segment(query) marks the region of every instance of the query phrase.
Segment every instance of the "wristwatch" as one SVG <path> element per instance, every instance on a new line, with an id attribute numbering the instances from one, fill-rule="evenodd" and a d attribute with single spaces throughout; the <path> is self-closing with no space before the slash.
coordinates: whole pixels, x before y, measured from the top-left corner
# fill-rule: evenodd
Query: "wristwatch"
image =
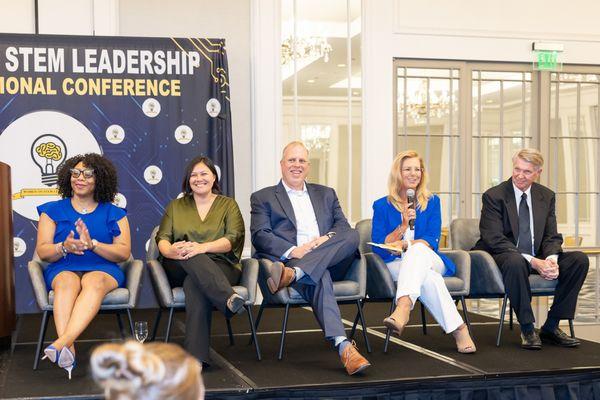
<path id="1" fill-rule="evenodd" d="M 332 232 L 334 231 L 326 233 L 326 235 L 329 239 L 333 238 L 336 234 L 336 232 Z"/>
<path id="2" fill-rule="evenodd" d="M 92 247 L 89 249 L 92 251 L 94 251 L 98 245 L 98 241 L 96 239 L 92 239 L 91 242 L 92 243 Z"/>

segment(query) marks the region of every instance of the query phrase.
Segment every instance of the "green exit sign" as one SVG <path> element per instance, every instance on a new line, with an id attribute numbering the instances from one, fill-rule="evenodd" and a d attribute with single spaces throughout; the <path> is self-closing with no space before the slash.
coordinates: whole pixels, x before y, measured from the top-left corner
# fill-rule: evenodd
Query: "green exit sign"
<path id="1" fill-rule="evenodd" d="M 534 67 L 536 70 L 557 71 L 562 69 L 562 64 L 558 60 L 558 51 L 535 51 L 534 54 L 535 54 Z"/>

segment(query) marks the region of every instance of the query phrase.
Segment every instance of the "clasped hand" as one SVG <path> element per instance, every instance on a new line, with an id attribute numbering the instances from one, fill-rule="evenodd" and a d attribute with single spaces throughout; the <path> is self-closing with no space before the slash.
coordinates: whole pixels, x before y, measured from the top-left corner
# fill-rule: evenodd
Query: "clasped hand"
<path id="1" fill-rule="evenodd" d="M 558 278 L 559 274 L 559 267 L 557 262 L 553 259 L 548 259 L 544 260 L 533 257 L 531 261 L 531 267 L 537 271 L 541 277 L 547 280 L 553 280 Z"/>
<path id="2" fill-rule="evenodd" d="M 75 227 L 77 232 L 79 236 L 79 239 L 75 239 L 74 235 L 74 231 L 70 231 L 66 239 L 64 240 L 63 245 L 67 252 L 78 255 L 83 255 L 85 250 L 91 249 L 92 245 L 92 240 L 88 229 L 86 225 L 80 217 L 75 223 Z"/>
<path id="3" fill-rule="evenodd" d="M 404 225 L 405 220 L 408 225 L 408 221 L 416 218 L 416 211 L 414 208 L 410 208 L 413 203 L 406 203 L 403 208 L 404 208 L 402 213 L 403 221 L 403 225 Z"/>
<path id="4" fill-rule="evenodd" d="M 293 249 L 289 254 L 290 258 L 294 258 L 299 259 L 303 258 L 306 254 L 315 249 L 328 240 L 330 238 L 326 235 L 317 237 L 306 243 Z"/>
<path id="5" fill-rule="evenodd" d="M 181 260 L 188 259 L 195 256 L 195 255 L 202 254 L 207 252 L 207 248 L 205 244 L 189 241 L 179 241 L 171 244 L 171 249 L 172 253 L 170 258 L 175 259 Z"/>

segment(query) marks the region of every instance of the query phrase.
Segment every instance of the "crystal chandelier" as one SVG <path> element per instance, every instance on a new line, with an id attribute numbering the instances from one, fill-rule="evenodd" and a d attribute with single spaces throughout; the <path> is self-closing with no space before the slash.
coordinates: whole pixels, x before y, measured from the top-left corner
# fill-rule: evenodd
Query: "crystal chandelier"
<path id="1" fill-rule="evenodd" d="M 405 104 L 407 115 L 411 117 L 415 123 L 423 123 L 427 118 L 428 110 L 427 106 L 429 85 L 426 79 L 423 79 L 418 87 L 418 89 L 407 95 Z M 441 118 L 449 114 L 450 96 L 446 90 L 431 90 L 429 93 L 429 118 Z M 403 112 L 403 108 L 401 105 L 401 109 Z"/>
<path id="2" fill-rule="evenodd" d="M 329 54 L 332 50 L 332 48 L 325 37 L 289 37 L 282 41 L 281 50 L 281 64 L 284 65 L 299 59 L 310 58 L 317 59 L 323 57 L 325 63 L 329 61 Z"/>
<path id="3" fill-rule="evenodd" d="M 304 143 L 308 150 L 319 150 L 327 152 L 329 151 L 329 140 L 331 136 L 331 125 L 301 125 L 301 139 L 303 143 Z"/>

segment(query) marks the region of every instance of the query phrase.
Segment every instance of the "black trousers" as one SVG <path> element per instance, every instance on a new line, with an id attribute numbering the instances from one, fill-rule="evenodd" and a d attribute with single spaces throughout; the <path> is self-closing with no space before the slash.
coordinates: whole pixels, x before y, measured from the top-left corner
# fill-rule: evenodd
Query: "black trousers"
<path id="1" fill-rule="evenodd" d="M 311 305 L 314 314 L 320 326 L 324 332 L 326 338 L 346 335 L 339 308 L 334 295 L 333 286 L 333 281 L 341 280 L 345 277 L 354 260 L 359 257 L 357 250 L 359 239 L 357 231 L 350 229 L 339 233 L 314 250 L 308 253 L 301 259 L 291 259 L 284 264 L 289 267 L 299 267 L 306 275 L 301 280 L 293 282 L 292 287 Z"/>
<path id="2" fill-rule="evenodd" d="M 234 292 L 232 286 L 238 283 L 242 272 L 226 261 L 211 258 L 205 254 L 199 254 L 187 260 L 164 259 L 163 264 L 169 281 L 172 287 L 183 287 L 186 301 L 186 329 L 184 341 L 184 348 L 191 354 L 204 363 L 210 364 L 209 354 L 212 312 L 214 307 L 228 317 L 232 316 L 226 305 L 228 299 Z"/>
<path id="3" fill-rule="evenodd" d="M 589 259 L 584 253 L 577 251 L 560 253 L 558 257 L 559 270 L 558 283 L 555 290 L 554 301 L 548 314 L 548 318 L 563 319 L 572 319 L 574 316 L 578 295 L 589 269 Z M 531 305 L 531 290 L 528 277 L 531 273 L 538 273 L 530 268 L 530 264 L 521 254 L 512 252 L 492 256 L 502 272 L 506 292 L 520 324 L 534 323 L 535 320 Z"/>

